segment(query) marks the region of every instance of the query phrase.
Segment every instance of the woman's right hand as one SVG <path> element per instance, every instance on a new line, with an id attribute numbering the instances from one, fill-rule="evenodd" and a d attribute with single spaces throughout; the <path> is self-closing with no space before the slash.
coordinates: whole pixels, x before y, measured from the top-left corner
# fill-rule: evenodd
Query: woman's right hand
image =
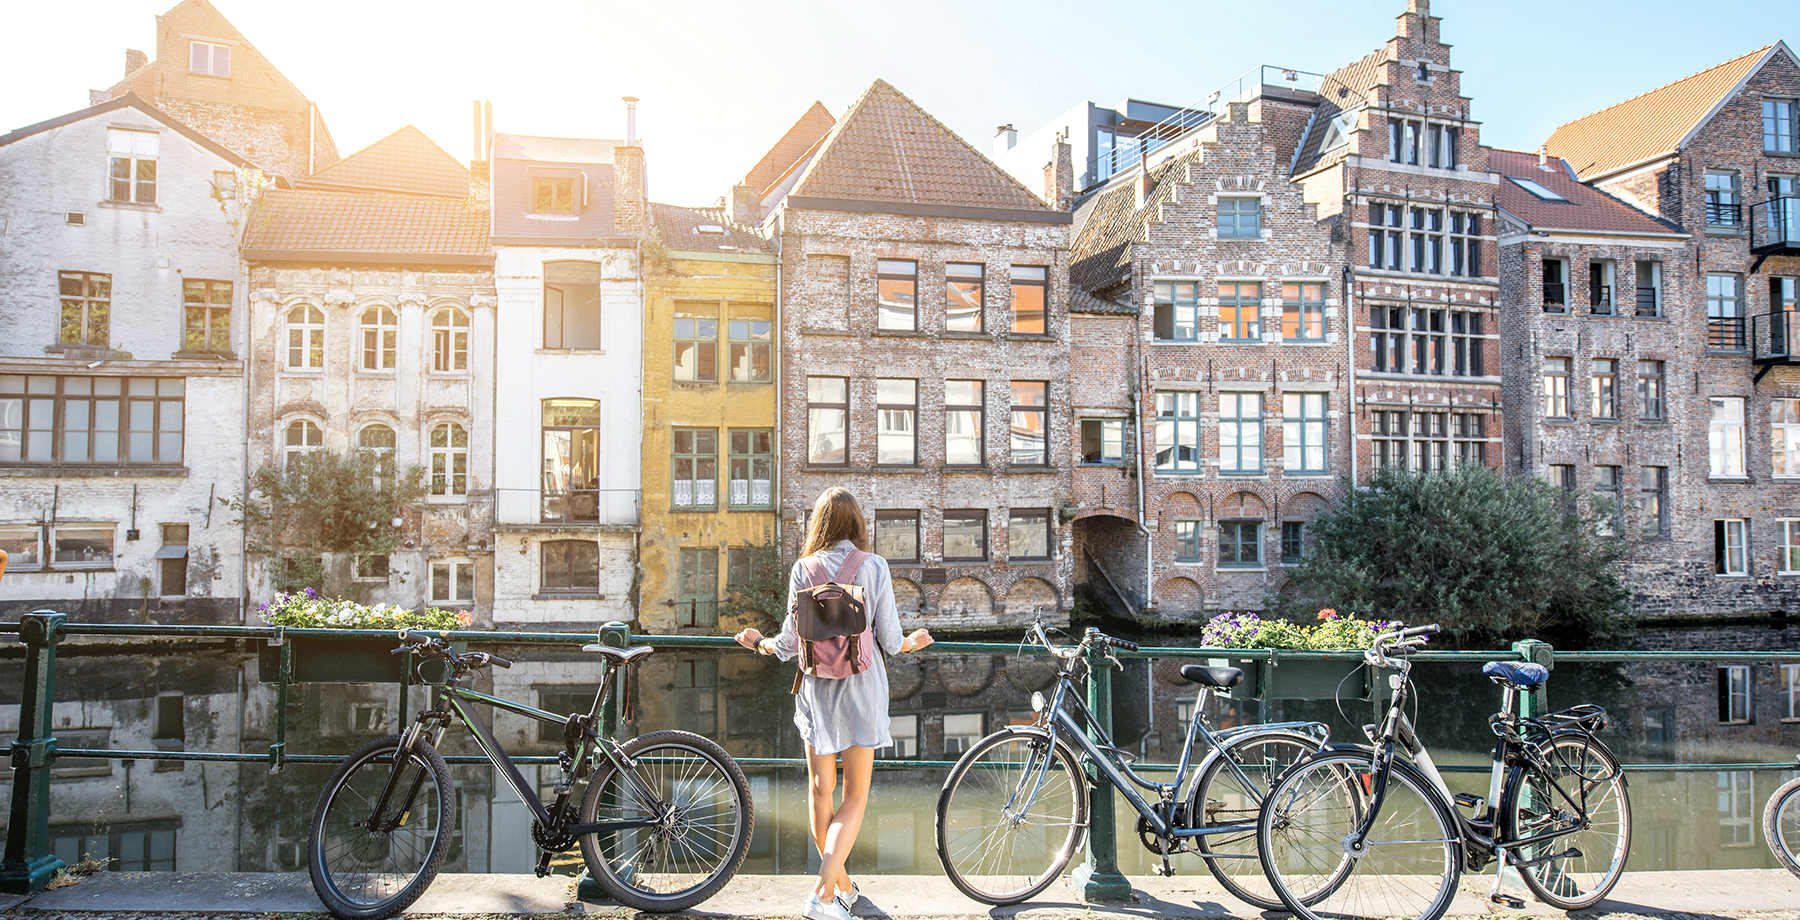
<path id="1" fill-rule="evenodd" d="M 758 644 L 764 639 L 759 630 L 752 628 L 746 628 L 735 635 L 735 641 L 746 648 L 755 651 L 759 651 Z"/>

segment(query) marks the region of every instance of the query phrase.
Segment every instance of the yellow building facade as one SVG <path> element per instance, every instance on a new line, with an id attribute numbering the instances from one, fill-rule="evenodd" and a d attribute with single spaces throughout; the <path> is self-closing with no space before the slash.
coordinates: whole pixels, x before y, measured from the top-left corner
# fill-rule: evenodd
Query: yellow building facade
<path id="1" fill-rule="evenodd" d="M 777 268 L 773 245 L 745 228 L 728 223 L 719 209 L 651 205 L 654 233 L 645 253 L 645 291 L 641 531 L 639 553 L 639 628 L 652 634 L 718 633 L 739 628 L 723 604 L 733 586 L 743 584 L 762 557 L 757 550 L 775 542 L 777 394 L 776 290 Z"/>

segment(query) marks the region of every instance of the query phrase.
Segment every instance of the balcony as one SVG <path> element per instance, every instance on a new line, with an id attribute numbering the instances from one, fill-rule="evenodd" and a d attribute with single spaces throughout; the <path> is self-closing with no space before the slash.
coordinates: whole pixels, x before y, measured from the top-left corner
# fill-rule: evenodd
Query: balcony
<path id="1" fill-rule="evenodd" d="M 1637 286 L 1636 291 L 1636 314 L 1641 317 L 1654 317 L 1660 315 L 1660 289 L 1654 286 Z"/>
<path id="2" fill-rule="evenodd" d="M 1742 215 L 1742 206 L 1735 202 L 1708 200 L 1705 204 L 1705 216 L 1706 224 L 1710 227 L 1733 229 L 1737 228 L 1741 225 Z"/>
<path id="3" fill-rule="evenodd" d="M 1544 312 L 1563 313 L 1567 312 L 1567 306 L 1566 285 L 1559 282 L 1545 282 L 1542 286 L 1542 299 Z"/>
<path id="4" fill-rule="evenodd" d="M 1750 227 L 1751 234 L 1750 251 L 1759 256 L 1800 254 L 1800 197 L 1777 197 L 1752 205 Z"/>
<path id="5" fill-rule="evenodd" d="M 614 529 L 635 527 L 638 521 L 639 493 L 637 489 L 613 489 L 566 487 L 538 489 L 516 488 L 497 488 L 495 527 L 499 529 L 543 528 L 554 529 Z"/>
<path id="6" fill-rule="evenodd" d="M 1788 309 L 1751 316 L 1752 361 L 1759 367 L 1756 377 L 1758 381 L 1771 367 L 1783 365 L 1800 365 L 1800 310 Z"/>
<path id="7" fill-rule="evenodd" d="M 1716 351 L 1742 351 L 1746 348 L 1745 321 L 1742 316 L 1730 316 L 1720 317 L 1714 316 L 1707 319 L 1707 348 Z"/>

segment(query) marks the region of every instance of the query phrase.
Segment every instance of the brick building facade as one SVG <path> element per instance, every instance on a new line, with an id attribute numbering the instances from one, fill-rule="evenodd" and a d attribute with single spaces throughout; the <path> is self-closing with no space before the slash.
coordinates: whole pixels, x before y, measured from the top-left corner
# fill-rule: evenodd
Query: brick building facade
<path id="1" fill-rule="evenodd" d="M 317 107 L 206 0 L 184 0 L 157 18 L 156 52 L 153 58 L 140 51 L 126 50 L 123 79 L 104 90 L 90 90 L 90 101 L 95 103 L 131 94 L 145 100 L 245 158 L 270 175 L 298 179 L 338 161 L 337 149 Z"/>
<path id="2" fill-rule="evenodd" d="M 1633 609 L 1640 613 L 1751 614 L 1795 607 L 1800 595 L 1800 463 L 1794 450 L 1800 445 L 1800 369 L 1792 322 L 1800 276 L 1800 209 L 1795 205 L 1800 171 L 1800 137 L 1795 127 L 1800 97 L 1800 69 L 1790 48 L 1779 42 L 1560 127 L 1547 142 L 1548 153 L 1564 158 L 1579 178 L 1682 229 L 1693 239 L 1682 270 L 1665 280 L 1691 308 L 1674 317 L 1673 361 L 1669 369 L 1669 401 L 1680 413 L 1656 449 L 1668 456 L 1673 501 L 1666 538 L 1670 548 L 1648 547 L 1653 562 L 1634 581 Z"/>
<path id="3" fill-rule="evenodd" d="M 1070 601 L 1068 370 L 1068 214 L 1053 210 L 890 85 L 877 80 L 823 138 L 792 165 L 763 222 L 781 253 L 781 528 L 791 556 L 803 532 L 805 513 L 821 490 L 838 484 L 851 489 L 873 520 L 876 550 L 890 560 L 902 614 L 933 626 L 984 627 L 1064 615 Z"/>

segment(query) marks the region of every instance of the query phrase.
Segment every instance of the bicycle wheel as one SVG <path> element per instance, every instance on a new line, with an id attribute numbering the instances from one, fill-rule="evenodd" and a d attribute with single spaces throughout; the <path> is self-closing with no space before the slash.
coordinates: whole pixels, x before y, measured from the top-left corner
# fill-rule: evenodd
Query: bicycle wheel
<path id="1" fill-rule="evenodd" d="M 1518 868 L 1523 882 L 1539 899 L 1561 910 L 1585 909 L 1600 901 L 1620 879 L 1629 853 L 1632 822 L 1623 774 L 1609 750 L 1583 732 L 1556 733 L 1541 749 L 1552 772 L 1527 767 L 1514 771 L 1502 796 L 1501 813 L 1506 816 L 1505 839 L 1514 840 L 1573 826 L 1578 819 L 1577 806 L 1585 808 L 1589 824 L 1585 829 L 1516 850 L 1521 862 L 1532 863 Z"/>
<path id="2" fill-rule="evenodd" d="M 1287 909 L 1306 920 L 1325 918 L 1408 918 L 1436 920 L 1448 910 L 1457 888 L 1462 862 L 1462 842 L 1451 808 L 1434 786 L 1409 763 L 1394 761 L 1361 854 L 1346 851 L 1345 841 L 1359 825 L 1371 803 L 1367 796 L 1375 781 L 1369 752 L 1344 751 L 1324 754 L 1301 762 L 1275 782 L 1258 818 L 1258 855 L 1270 885 Z"/>
<path id="3" fill-rule="evenodd" d="M 311 823 L 309 847 L 309 876 L 320 899 L 333 915 L 344 920 L 373 920 L 398 914 L 417 899 L 433 881 L 447 853 L 456 825 L 456 793 L 448 767 L 440 754 L 421 737 L 403 760 L 396 761 L 401 735 L 392 735 L 370 742 L 343 759 L 321 793 Z M 375 806 L 393 779 L 386 806 L 376 815 Z"/>
<path id="4" fill-rule="evenodd" d="M 1763 829 L 1766 842 L 1780 863 L 1795 875 L 1800 876 L 1800 776 L 1780 786 L 1771 797 L 1765 809 L 1763 819 Z"/>
<path id="5" fill-rule="evenodd" d="M 1078 847 L 1088 822 L 1087 783 L 1068 749 L 1039 730 L 1000 731 L 980 741 L 960 758 L 946 778 L 937 806 L 936 847 L 941 864 L 952 883 L 968 897 L 992 905 L 1014 904 L 1036 895 L 1058 878 Z"/>
<path id="6" fill-rule="evenodd" d="M 736 762 L 716 742 L 688 731 L 656 731 L 624 742 L 621 748 L 634 764 L 625 772 L 606 761 L 588 787 L 580 813 L 580 823 L 651 821 L 647 827 L 584 834 L 578 839 L 588 872 L 616 902 L 637 910 L 662 913 L 684 910 L 710 898 L 732 878 L 746 855 L 755 820 L 747 780 Z"/>
<path id="7" fill-rule="evenodd" d="M 1193 789 L 1188 811 L 1190 826 L 1248 825 L 1245 831 L 1209 835 L 1193 838 L 1208 870 L 1234 897 L 1264 910 L 1283 910 L 1283 904 L 1270 887 L 1257 856 L 1255 827 L 1261 807 L 1271 785 L 1292 766 L 1319 750 L 1317 740 L 1291 731 L 1248 734 L 1227 743 L 1219 755 L 1211 759 Z M 1227 760 L 1238 765 L 1235 771 Z"/>

